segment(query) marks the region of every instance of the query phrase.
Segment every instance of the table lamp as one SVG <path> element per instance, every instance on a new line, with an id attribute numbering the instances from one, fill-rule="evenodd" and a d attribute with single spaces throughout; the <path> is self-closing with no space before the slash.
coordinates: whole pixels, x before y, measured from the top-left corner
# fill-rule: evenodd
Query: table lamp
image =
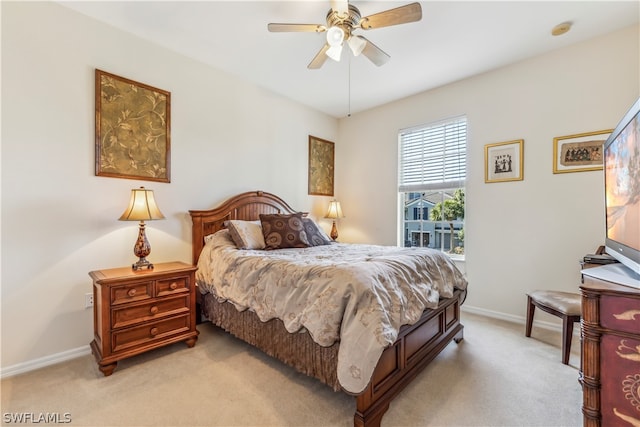
<path id="1" fill-rule="evenodd" d="M 330 237 L 335 241 L 338 237 L 338 231 L 336 225 L 336 219 L 344 217 L 341 208 L 340 202 L 334 199 L 334 200 L 330 202 L 328 210 L 325 218 L 333 219 L 333 223 L 331 232 Z"/>
<path id="2" fill-rule="evenodd" d="M 140 259 L 131 267 L 134 271 L 142 269 L 153 269 L 153 264 L 149 262 L 146 258 L 151 252 L 151 248 L 145 234 L 145 225 L 143 221 L 163 219 L 165 218 L 159 209 L 155 201 L 153 190 L 145 189 L 143 186 L 138 189 L 132 189 L 129 205 L 119 219 L 122 221 L 140 221 L 138 238 L 134 247 L 134 254 Z"/>

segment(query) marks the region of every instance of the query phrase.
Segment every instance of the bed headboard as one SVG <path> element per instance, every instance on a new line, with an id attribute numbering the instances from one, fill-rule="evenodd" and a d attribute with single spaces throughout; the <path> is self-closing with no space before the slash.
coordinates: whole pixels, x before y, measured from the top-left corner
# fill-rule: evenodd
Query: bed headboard
<path id="1" fill-rule="evenodd" d="M 229 199 L 217 207 L 209 210 L 189 210 L 192 220 L 192 259 L 193 265 L 197 264 L 198 258 L 204 246 L 204 237 L 217 231 L 224 228 L 223 223 L 228 220 L 258 220 L 260 214 L 269 214 L 280 213 L 287 214 L 296 212 L 284 201 L 279 197 L 273 194 L 261 191 L 252 191 L 237 195 Z"/>

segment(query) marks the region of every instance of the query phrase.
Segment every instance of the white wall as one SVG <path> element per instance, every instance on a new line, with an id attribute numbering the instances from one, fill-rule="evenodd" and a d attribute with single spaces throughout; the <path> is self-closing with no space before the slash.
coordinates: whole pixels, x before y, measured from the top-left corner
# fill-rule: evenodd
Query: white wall
<path id="1" fill-rule="evenodd" d="M 435 90 L 338 121 L 186 58 L 51 3 L 2 2 L 2 295 L 2 372 L 67 352 L 86 351 L 92 336 L 92 311 L 83 309 L 85 293 L 91 290 L 89 270 L 126 265 L 135 260 L 132 251 L 138 225 L 116 221 L 127 204 L 130 189 L 143 185 L 152 188 L 167 220 L 147 223 L 153 263 L 177 259 L 190 263 L 190 222 L 186 210 L 208 208 L 241 191 L 261 189 L 279 194 L 294 207 L 321 217 L 328 203 L 327 198 L 307 196 L 307 136 L 311 134 L 336 142 L 336 192 L 348 217 L 339 223 L 342 241 L 396 244 L 396 209 L 397 129 L 465 113 L 470 125 L 466 270 L 471 284 L 467 306 L 518 318 L 524 314 L 524 292 L 538 287 L 577 290 L 578 259 L 601 243 L 603 236 L 602 178 L 599 172 L 552 175 L 551 170 L 552 137 L 613 127 L 638 94 L 638 27 L 631 29 Z M 94 72 L 97 68 L 172 92 L 172 182 L 168 184 L 94 176 Z M 484 185 L 483 145 L 520 138 L 525 138 L 525 181 Z"/>
<path id="2" fill-rule="evenodd" d="M 584 254 L 593 252 L 604 240 L 603 176 L 601 171 L 560 174 L 552 173 L 553 137 L 613 128 L 640 94 L 639 29 L 635 26 L 621 31 L 408 98 L 341 120 L 336 158 L 338 192 L 346 217 L 339 226 L 343 240 L 396 244 L 397 198 L 397 134 L 400 129 L 463 114 L 468 118 L 468 174 L 465 235 L 466 251 L 466 269 L 470 285 L 466 307 L 497 316 L 519 320 L 525 315 L 526 292 L 539 288 L 579 292 L 579 261 Z M 524 181 L 485 184 L 484 179 L 484 145 L 524 138 Z"/>
<path id="3" fill-rule="evenodd" d="M 131 189 L 142 185 L 154 189 L 157 201 L 167 220 L 147 223 L 147 234 L 152 247 L 151 262 L 178 260 L 191 262 L 191 225 L 187 210 L 211 208 L 235 193 L 259 189 L 279 194 L 295 208 L 320 216 L 328 204 L 328 197 L 307 197 L 307 155 L 309 134 L 337 141 L 337 120 L 277 96 L 204 65 L 90 19 L 52 2 L 2 2 L 2 368 L 9 367 L 79 348 L 87 350 L 93 334 L 92 312 L 84 309 L 84 294 L 92 290 L 88 271 L 126 265 L 136 260 L 132 250 L 137 234 L 137 224 L 117 221 L 127 204 Z M 171 184 L 100 177 L 94 175 L 94 69 L 97 68 L 172 92 Z M 322 220 L 327 231 L 331 225 Z"/>

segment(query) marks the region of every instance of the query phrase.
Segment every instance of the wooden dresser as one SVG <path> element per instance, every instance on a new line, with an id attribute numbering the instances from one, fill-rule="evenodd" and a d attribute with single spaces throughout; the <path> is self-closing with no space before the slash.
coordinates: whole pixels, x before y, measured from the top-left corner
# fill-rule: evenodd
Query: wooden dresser
<path id="1" fill-rule="evenodd" d="M 583 423 L 584 427 L 601 426 L 625 426 L 640 425 L 640 289 L 609 282 L 583 274 L 582 295 L 582 319 L 581 334 L 582 348 L 580 377 L 583 389 Z"/>
<path id="2" fill-rule="evenodd" d="M 183 341 L 191 348 L 195 345 L 197 338 L 195 307 L 195 267 L 181 262 L 155 264 L 155 269 L 133 271 L 131 267 L 127 267 L 93 271 L 89 273 L 93 281 L 94 307 L 94 340 L 89 344 L 100 369 L 105 376 L 111 375 L 119 360 L 176 342 Z"/>

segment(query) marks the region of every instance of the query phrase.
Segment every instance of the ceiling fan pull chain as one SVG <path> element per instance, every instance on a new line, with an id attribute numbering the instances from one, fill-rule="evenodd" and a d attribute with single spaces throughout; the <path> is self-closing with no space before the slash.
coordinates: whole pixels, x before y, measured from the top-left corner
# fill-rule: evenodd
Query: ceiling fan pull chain
<path id="1" fill-rule="evenodd" d="M 351 55 L 348 55 L 348 112 L 347 117 L 351 117 Z"/>

